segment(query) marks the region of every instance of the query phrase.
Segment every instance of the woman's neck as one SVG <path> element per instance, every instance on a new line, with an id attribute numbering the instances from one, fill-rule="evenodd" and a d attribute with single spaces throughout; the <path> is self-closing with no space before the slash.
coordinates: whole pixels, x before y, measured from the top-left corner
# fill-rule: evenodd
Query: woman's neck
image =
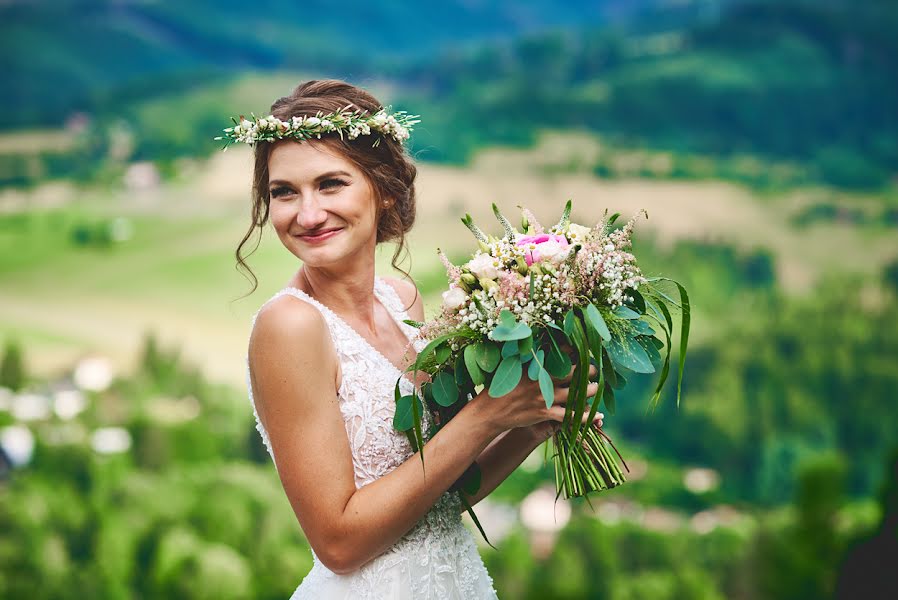
<path id="1" fill-rule="evenodd" d="M 375 274 L 374 262 L 337 272 L 326 268 L 319 268 L 303 265 L 294 279 L 298 282 L 298 287 L 341 316 L 351 316 L 350 320 L 360 323 L 374 331 L 374 296 L 373 289 Z"/>

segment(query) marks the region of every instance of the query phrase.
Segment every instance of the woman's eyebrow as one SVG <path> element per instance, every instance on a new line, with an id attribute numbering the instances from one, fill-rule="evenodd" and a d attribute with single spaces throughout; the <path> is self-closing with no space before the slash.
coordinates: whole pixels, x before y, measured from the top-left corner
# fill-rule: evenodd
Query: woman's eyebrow
<path id="1" fill-rule="evenodd" d="M 326 172 L 314 178 L 316 182 L 337 176 L 350 177 L 351 179 L 351 174 L 345 171 L 339 170 Z M 281 179 L 277 179 L 269 181 L 269 188 L 279 185 L 293 186 L 293 183 L 289 181 Z"/>

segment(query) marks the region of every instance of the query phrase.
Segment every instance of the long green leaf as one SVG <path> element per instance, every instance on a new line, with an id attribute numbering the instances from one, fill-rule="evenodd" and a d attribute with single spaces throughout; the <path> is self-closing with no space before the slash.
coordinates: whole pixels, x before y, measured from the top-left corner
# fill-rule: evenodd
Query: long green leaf
<path id="1" fill-rule="evenodd" d="M 679 282 L 669 278 L 655 278 L 661 280 L 669 281 L 676 285 L 678 289 L 680 297 L 680 302 L 677 306 L 681 309 L 681 320 L 680 343 L 677 388 L 677 407 L 680 404 L 682 383 L 691 321 L 691 306 L 687 291 Z M 676 305 L 677 304 L 659 290 L 656 290 L 661 296 L 667 298 Z"/>
<path id="2" fill-rule="evenodd" d="M 424 441 L 422 429 L 422 424 L 423 406 L 417 394 L 413 394 L 412 410 L 412 414 L 414 426 L 415 439 L 418 446 L 420 459 L 422 464 L 422 472 L 425 472 L 424 449 Z"/>
<path id="3" fill-rule="evenodd" d="M 591 407 L 586 424 L 586 427 L 591 427 L 599 406 L 604 396 L 605 385 L 604 384 L 604 371 L 599 364 L 598 372 L 599 376 L 598 383 L 598 391 L 591 404 Z M 600 352 L 599 356 L 599 360 L 602 360 L 602 356 Z"/>
<path id="4" fill-rule="evenodd" d="M 585 310 L 585 315 L 587 318 L 587 325 L 590 325 L 600 336 L 603 340 L 607 341 L 611 339 L 611 334 L 599 310 L 591 303 L 586 305 Z"/>
<path id="5" fill-rule="evenodd" d="M 466 498 L 464 494 L 458 494 L 459 497 L 463 505 L 480 533 L 488 545 L 495 550 L 495 547 L 490 543 L 482 526 L 480 522 Z"/>
<path id="6" fill-rule="evenodd" d="M 575 312 L 572 323 L 573 334 L 571 337 L 577 352 L 578 363 L 570 386 L 568 405 L 571 410 L 571 416 L 573 428 L 571 440 L 574 445 L 578 445 L 578 434 L 582 425 L 582 420 L 586 407 L 585 403 L 589 376 L 589 354 L 583 320 Z"/>
<path id="7" fill-rule="evenodd" d="M 572 365 L 570 357 L 562 351 L 555 341 L 553 336 L 550 333 L 548 348 L 546 348 L 546 356 L 544 366 L 554 378 L 563 378 L 569 375 Z"/>
<path id="8" fill-rule="evenodd" d="M 417 371 L 422 370 L 422 367 L 425 362 L 436 350 L 436 348 L 446 341 L 456 336 L 450 333 L 439 336 L 428 343 L 424 348 L 417 356 L 413 364 L 406 369 L 406 372 Z"/>
<path id="9" fill-rule="evenodd" d="M 691 307 L 687 292 L 683 286 L 678 282 L 674 281 L 680 293 L 681 305 L 681 332 L 680 341 L 679 364 L 677 386 L 677 407 L 680 403 L 682 383 L 688 344 L 688 340 L 691 322 Z"/>

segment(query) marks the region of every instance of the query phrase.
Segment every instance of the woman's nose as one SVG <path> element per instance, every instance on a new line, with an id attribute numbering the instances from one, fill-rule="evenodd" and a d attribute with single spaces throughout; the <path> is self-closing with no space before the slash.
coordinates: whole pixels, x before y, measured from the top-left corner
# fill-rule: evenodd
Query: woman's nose
<path id="1" fill-rule="evenodd" d="M 327 220 L 327 213 L 316 200 L 312 199 L 301 202 L 297 214 L 297 223 L 305 230 L 312 230 L 322 225 Z"/>

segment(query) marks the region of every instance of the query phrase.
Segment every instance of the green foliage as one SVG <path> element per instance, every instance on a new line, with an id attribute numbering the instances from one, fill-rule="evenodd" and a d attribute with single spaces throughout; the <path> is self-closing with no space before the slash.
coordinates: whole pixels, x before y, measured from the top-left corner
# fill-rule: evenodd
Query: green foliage
<path id="1" fill-rule="evenodd" d="M 15 391 L 20 390 L 28 380 L 22 348 L 18 340 L 8 339 L 4 346 L 2 358 L 0 358 L 0 387 L 5 387 Z"/>

